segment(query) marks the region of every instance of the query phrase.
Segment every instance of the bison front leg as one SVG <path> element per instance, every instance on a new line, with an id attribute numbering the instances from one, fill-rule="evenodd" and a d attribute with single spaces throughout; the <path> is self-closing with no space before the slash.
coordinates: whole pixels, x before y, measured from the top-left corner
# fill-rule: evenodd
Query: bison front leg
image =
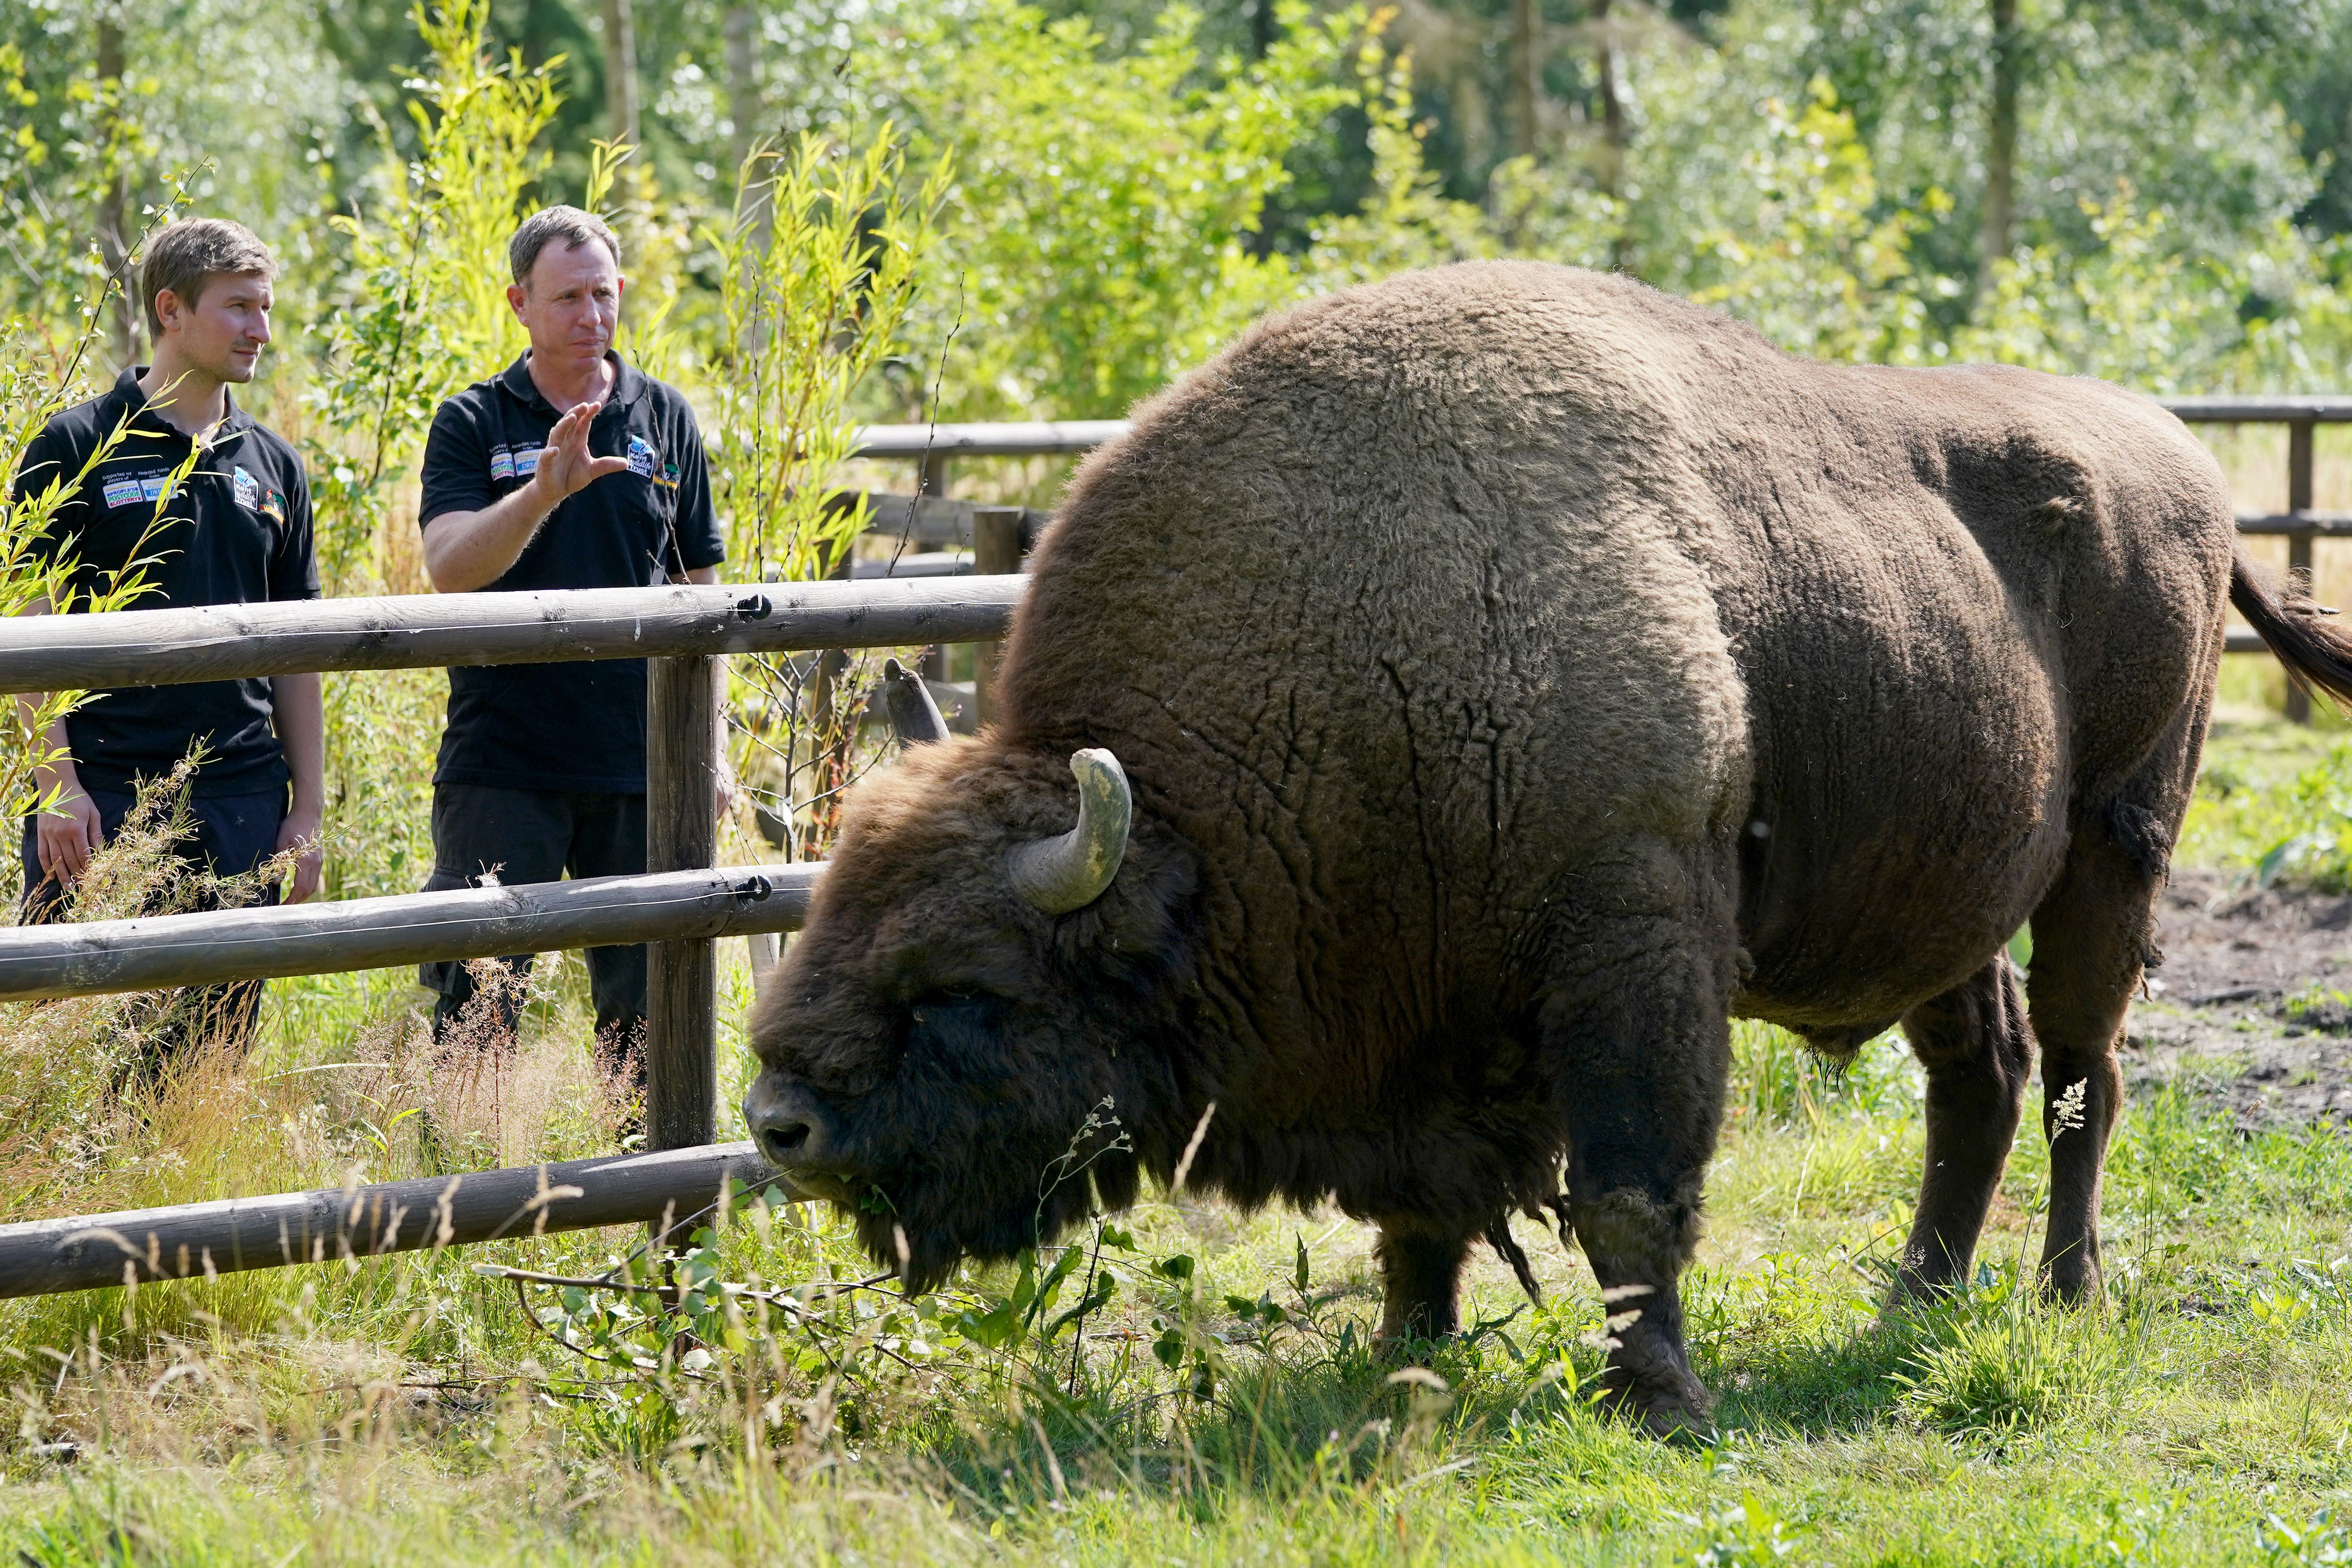
<path id="1" fill-rule="evenodd" d="M 1614 1330 L 1602 1380 L 1619 1404 L 1658 1436 L 1707 1425 L 1713 1402 L 1688 1365 L 1678 1281 L 1696 1246 L 1704 1175 L 1718 1131 L 1730 1056 L 1727 1011 L 1730 954 L 1703 941 L 1652 946 L 1620 963 L 1600 986 L 1587 968 L 1583 1006 L 1570 1010 L 1563 994 L 1548 1011 L 1547 1030 L 1567 1069 L 1570 1221 L 1601 1289 Z"/>
<path id="2" fill-rule="evenodd" d="M 2018 1125 L 2032 1063 L 2033 1041 L 2010 960 L 2002 952 L 1958 986 L 1912 1009 L 1901 1021 L 1906 1036 L 1927 1076 L 1925 1169 L 1921 1194 L 1889 1305 L 1939 1297 L 1967 1275 Z"/>
<path id="3" fill-rule="evenodd" d="M 1383 1275 L 1384 1304 L 1379 1337 L 1383 1343 L 1397 1345 L 1449 1336 L 1460 1331 L 1459 1277 L 1472 1238 L 1443 1235 L 1411 1218 L 1392 1217 L 1381 1220 L 1377 1255 Z"/>

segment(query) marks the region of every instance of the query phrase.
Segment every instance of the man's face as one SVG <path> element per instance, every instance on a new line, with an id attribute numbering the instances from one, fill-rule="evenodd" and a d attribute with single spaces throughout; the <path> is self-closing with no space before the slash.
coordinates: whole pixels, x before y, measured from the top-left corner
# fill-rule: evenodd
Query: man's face
<path id="1" fill-rule="evenodd" d="M 264 274 L 214 275 L 202 281 L 194 305 L 184 303 L 175 290 L 160 290 L 154 307 L 163 329 L 162 340 L 171 344 L 184 364 L 203 374 L 228 384 L 246 384 L 252 379 L 263 347 L 272 340 L 269 317 L 275 302 L 271 283 Z"/>
<path id="2" fill-rule="evenodd" d="M 558 239 L 541 248 L 523 286 L 509 287 L 509 300 L 529 334 L 535 361 L 550 368 L 562 367 L 576 374 L 587 372 L 609 353 L 616 327 L 625 282 L 607 247 L 594 240 L 568 247 Z"/>

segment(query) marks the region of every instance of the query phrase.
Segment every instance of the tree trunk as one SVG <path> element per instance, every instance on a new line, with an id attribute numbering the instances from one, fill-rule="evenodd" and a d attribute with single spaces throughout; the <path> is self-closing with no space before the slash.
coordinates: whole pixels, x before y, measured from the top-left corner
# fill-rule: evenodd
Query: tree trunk
<path id="1" fill-rule="evenodd" d="M 1627 133 L 1623 106 L 1620 92 L 1618 58 L 1611 18 L 1612 0 L 1592 0 L 1591 16 L 1597 37 L 1597 70 L 1603 132 L 1601 160 L 1598 173 L 1603 192 L 1614 197 L 1620 191 L 1627 147 Z"/>
<path id="2" fill-rule="evenodd" d="M 1269 52 L 1276 33 L 1275 0 L 1255 0 L 1251 13 L 1253 51 L 1255 58 L 1264 59 Z"/>
<path id="3" fill-rule="evenodd" d="M 1538 19 L 1535 0 L 1511 0 L 1512 42 L 1510 102 L 1515 154 L 1532 158 L 1538 148 L 1537 111 L 1540 69 L 1538 49 Z"/>
<path id="4" fill-rule="evenodd" d="M 758 16 L 752 5 L 733 4 L 725 11 L 722 23 L 727 70 L 729 114 L 732 128 L 730 149 L 734 167 L 740 170 L 760 132 L 761 116 L 757 79 Z"/>
<path id="5" fill-rule="evenodd" d="M 109 107 L 101 194 L 96 225 L 101 256 L 110 274 L 120 279 L 120 289 L 103 310 L 108 322 L 108 352 L 118 370 L 135 364 L 139 350 L 137 327 L 142 310 L 137 300 L 138 280 L 127 264 L 131 236 L 129 227 L 129 130 L 124 104 L 125 41 L 119 13 L 110 6 L 100 8 L 97 24 L 96 68 Z"/>
<path id="6" fill-rule="evenodd" d="M 639 144 L 638 84 L 634 31 L 633 0 L 604 0 L 604 26 L 606 71 L 607 133 L 612 140 L 633 145 Z"/>
<path id="7" fill-rule="evenodd" d="M 1991 75 L 1978 285 L 1979 297 L 1991 282 L 1995 264 L 2009 256 L 2012 241 L 2014 169 L 2023 48 L 2018 21 L 2017 0 L 1991 0 L 1993 28 Z"/>

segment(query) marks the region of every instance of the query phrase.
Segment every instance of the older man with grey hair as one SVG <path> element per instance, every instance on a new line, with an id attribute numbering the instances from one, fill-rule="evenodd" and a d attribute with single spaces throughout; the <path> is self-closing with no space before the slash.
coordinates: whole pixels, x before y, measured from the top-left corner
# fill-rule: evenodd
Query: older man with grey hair
<path id="1" fill-rule="evenodd" d="M 436 413 L 423 461 L 421 521 L 426 570 L 438 592 L 525 591 L 714 582 L 724 553 L 696 419 L 682 395 L 625 363 L 613 349 L 625 289 L 618 238 L 598 216 L 559 205 L 531 216 L 511 238 L 509 301 L 529 335 L 530 349 L 503 372 L 449 398 Z M 451 668 L 447 720 L 434 774 L 432 889 L 642 872 L 645 868 L 646 664 L 633 660 Z M 646 1013 L 646 950 L 637 946 L 587 951 L 600 1059 L 614 1068 L 634 1056 Z M 476 978 L 462 963 L 426 964 L 422 980 L 437 993 L 435 1034 L 445 1040 L 458 1019 L 485 1045 L 510 1041 L 520 1011 L 520 985 L 505 986 L 467 1016 Z M 519 975 L 531 961 L 520 955 L 501 961 Z"/>

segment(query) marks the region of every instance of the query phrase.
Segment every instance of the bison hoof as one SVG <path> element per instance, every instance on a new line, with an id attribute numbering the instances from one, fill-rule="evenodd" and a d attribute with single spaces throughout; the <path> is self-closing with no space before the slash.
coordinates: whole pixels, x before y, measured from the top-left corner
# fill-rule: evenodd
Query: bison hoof
<path id="1" fill-rule="evenodd" d="M 1603 1385 L 1611 1391 L 1605 1407 L 1636 1423 L 1646 1436 L 1660 1439 L 1705 1436 L 1713 1430 L 1713 1399 L 1705 1387 L 1687 1373 L 1657 1371 L 1635 1374 L 1622 1367 L 1612 1367 L 1603 1373 Z"/>
<path id="2" fill-rule="evenodd" d="M 1375 1353 L 1386 1361 L 1401 1364 L 1425 1364 L 1437 1348 L 1458 1333 L 1458 1327 L 1435 1332 L 1429 1331 L 1420 1321 L 1400 1327 L 1385 1324 L 1373 1335 L 1372 1343 Z"/>
<path id="3" fill-rule="evenodd" d="M 2070 1308 L 2096 1304 L 2104 1297 L 2104 1283 L 2101 1271 L 2095 1264 L 2088 1265 L 2070 1259 L 2062 1259 L 2046 1266 L 2042 1283 L 2043 1295 L 2054 1303 Z"/>

